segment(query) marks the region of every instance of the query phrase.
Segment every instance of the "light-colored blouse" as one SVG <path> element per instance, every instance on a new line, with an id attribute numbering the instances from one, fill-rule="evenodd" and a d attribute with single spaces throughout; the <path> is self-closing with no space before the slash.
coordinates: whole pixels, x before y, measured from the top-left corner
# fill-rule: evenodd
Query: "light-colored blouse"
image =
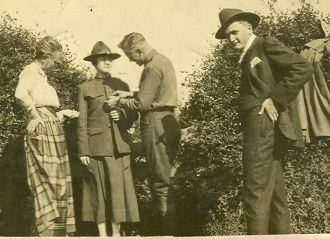
<path id="1" fill-rule="evenodd" d="M 48 106 L 52 106 L 58 108 L 60 105 L 59 100 L 57 94 L 55 90 L 48 82 L 47 77 L 42 69 L 36 62 L 32 62 L 31 64 L 26 66 L 20 74 L 19 77 L 19 81 L 15 93 L 15 97 L 20 100 L 22 104 L 26 107 L 27 111 L 35 111 L 36 107 Z"/>

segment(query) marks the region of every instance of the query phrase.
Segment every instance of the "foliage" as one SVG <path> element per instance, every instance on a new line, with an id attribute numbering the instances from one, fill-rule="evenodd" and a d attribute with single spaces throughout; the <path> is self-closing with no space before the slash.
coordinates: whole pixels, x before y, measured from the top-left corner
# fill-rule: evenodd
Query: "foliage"
<path id="1" fill-rule="evenodd" d="M 178 158 L 180 165 L 177 171 L 176 187 L 178 198 L 178 207 L 179 235 L 213 235 L 246 234 L 246 229 L 241 200 L 242 179 L 241 148 L 241 134 L 236 107 L 240 72 L 238 64 L 238 57 L 228 44 L 221 42 L 214 46 L 213 50 L 209 56 L 205 58 L 201 66 L 188 76 L 186 84 L 190 89 L 190 97 L 181 114 L 182 125 L 189 128 L 189 132 L 182 145 Z M 291 225 L 293 233 L 324 233 L 330 231 L 329 224 L 326 214 L 329 209 L 329 198 L 326 194 L 329 186 L 330 155 L 329 141 L 314 145 L 310 145 L 302 151 L 291 149 L 284 161 L 284 169 L 289 205 L 291 213 Z M 276 11 L 276 0 L 269 1 L 270 15 L 265 16 L 261 14 L 261 24 L 256 30 L 257 35 L 273 35 L 297 52 L 300 52 L 304 44 L 312 40 L 324 37 L 320 28 L 319 19 L 329 19 L 329 16 L 323 16 L 306 1 L 301 0 L 299 9 L 283 12 Z M 322 62 L 327 81 L 329 84 L 329 60 Z"/>

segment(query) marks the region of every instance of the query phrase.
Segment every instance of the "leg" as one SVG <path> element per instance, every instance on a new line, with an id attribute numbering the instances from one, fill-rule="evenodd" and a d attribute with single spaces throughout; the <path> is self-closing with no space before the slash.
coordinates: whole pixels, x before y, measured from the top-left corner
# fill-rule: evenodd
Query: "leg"
<path id="1" fill-rule="evenodd" d="M 139 217 L 138 207 L 132 175 L 130 165 L 130 155 L 119 155 L 115 154 L 117 155 L 113 157 L 105 157 L 106 168 L 105 173 L 108 184 L 108 194 L 109 208 L 109 212 L 111 212 L 110 220 L 112 224 L 112 230 L 113 236 L 119 236 L 120 227 L 120 223 L 125 222 L 137 222 L 140 220 Z"/>
<path id="2" fill-rule="evenodd" d="M 276 177 L 276 181 L 272 200 L 271 207 L 269 228 L 270 234 L 290 234 L 290 218 L 288 206 L 286 198 L 286 194 L 285 190 L 284 181 L 282 170 L 281 161 L 280 161 L 282 153 L 283 153 L 287 150 L 281 146 L 284 139 L 280 138 L 276 146 L 276 150 L 275 154 L 276 160 L 275 159 L 274 164 L 276 163 L 277 170 Z"/>
<path id="3" fill-rule="evenodd" d="M 106 227 L 106 223 L 104 222 L 102 223 L 98 223 L 97 226 L 98 228 L 100 238 L 101 237 L 107 237 Z"/>
<path id="4" fill-rule="evenodd" d="M 97 204 L 96 221 L 99 234 L 100 237 L 105 237 L 107 236 L 106 223 L 106 193 L 107 195 L 106 189 L 104 177 L 105 177 L 104 164 L 104 158 L 102 157 L 94 157 L 96 158 L 91 158 L 90 170 L 92 171 L 95 177 L 96 189 L 97 197 Z"/>
<path id="5" fill-rule="evenodd" d="M 276 168 L 274 168 L 273 160 L 274 152 L 274 126 L 265 113 L 259 117 L 256 112 L 260 109 L 256 108 L 252 110 L 245 116 L 243 124 L 243 175 L 244 185 L 243 198 L 246 208 L 246 215 L 248 230 L 248 234 L 268 234 L 270 208 L 275 182 Z"/>
<path id="6" fill-rule="evenodd" d="M 112 222 L 112 236 L 115 237 L 120 237 L 120 225 L 121 225 L 120 223 L 116 223 Z"/>
<path id="7" fill-rule="evenodd" d="M 167 218 L 168 216 L 168 196 L 171 178 L 171 171 L 172 163 L 175 157 L 180 136 L 179 126 L 172 112 L 154 112 L 147 115 L 147 124 L 141 127 L 142 131 L 142 137 L 149 169 L 149 181 L 155 206 L 155 211 L 161 224 L 166 225 L 165 221 L 174 221 Z M 169 230 L 165 229 L 160 233 L 170 235 Z"/>

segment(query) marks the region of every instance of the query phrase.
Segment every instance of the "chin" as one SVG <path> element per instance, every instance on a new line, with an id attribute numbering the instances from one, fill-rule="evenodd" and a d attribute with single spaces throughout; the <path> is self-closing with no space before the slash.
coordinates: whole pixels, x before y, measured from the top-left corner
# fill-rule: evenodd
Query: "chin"
<path id="1" fill-rule="evenodd" d="M 234 45 L 234 48 L 238 50 L 241 50 L 245 47 L 240 44 L 236 44 L 238 45 Z"/>
<path id="2" fill-rule="evenodd" d="M 105 68 L 100 71 L 103 73 L 110 73 L 111 69 L 110 68 L 108 69 Z"/>

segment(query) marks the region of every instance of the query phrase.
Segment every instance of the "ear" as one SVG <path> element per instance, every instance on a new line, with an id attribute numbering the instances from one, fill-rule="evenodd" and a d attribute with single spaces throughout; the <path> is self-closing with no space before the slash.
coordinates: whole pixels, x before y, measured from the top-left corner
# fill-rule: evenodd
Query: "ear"
<path id="1" fill-rule="evenodd" d="M 142 52 L 143 51 L 139 48 L 137 48 L 136 51 L 138 54 L 141 54 Z"/>

